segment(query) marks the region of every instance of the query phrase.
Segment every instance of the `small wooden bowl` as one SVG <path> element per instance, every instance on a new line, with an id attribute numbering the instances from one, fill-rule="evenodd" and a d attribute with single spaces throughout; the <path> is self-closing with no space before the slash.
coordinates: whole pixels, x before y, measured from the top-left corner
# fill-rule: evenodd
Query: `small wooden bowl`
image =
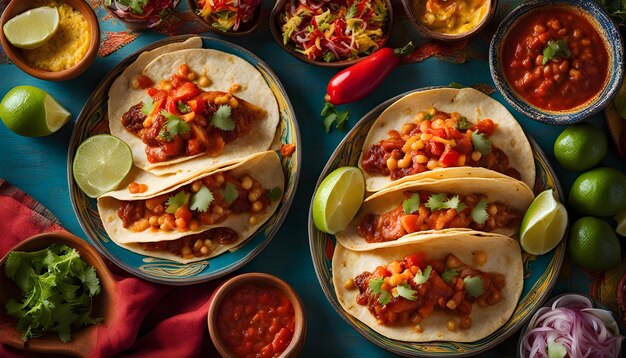
<path id="1" fill-rule="evenodd" d="M 8 279 L 4 273 L 4 263 L 9 253 L 0 260 L 0 343 L 27 351 L 68 355 L 75 356 L 87 356 L 93 349 L 96 343 L 97 325 L 90 325 L 71 333 L 71 342 L 63 343 L 55 332 L 51 333 L 46 333 L 42 336 L 30 339 L 26 342 L 22 341 L 21 334 L 16 328 L 17 321 L 13 318 L 6 315 L 5 306 L 10 298 L 18 299 L 23 293 L 12 280 Z M 77 250 L 84 261 L 95 268 L 101 284 L 101 292 L 93 299 L 92 317 L 103 317 L 104 324 L 112 320 L 114 299 L 116 292 L 116 282 L 98 253 L 88 243 L 77 237 L 67 233 L 49 233 L 35 236 L 24 241 L 15 246 L 12 251 L 38 251 L 46 248 L 54 243 L 65 244 Z"/>
<path id="2" fill-rule="evenodd" d="M 23 71 L 32 76 L 41 79 L 51 81 L 63 81 L 71 79 L 83 73 L 93 62 L 98 51 L 100 39 L 100 30 L 97 18 L 92 8 L 83 0 L 64 0 L 65 3 L 81 13 L 87 21 L 91 32 L 89 47 L 84 57 L 74 66 L 68 69 L 60 71 L 47 71 L 33 66 L 26 61 L 22 54 L 20 49 L 15 47 L 8 42 L 2 30 L 4 24 L 12 18 L 20 14 L 37 6 L 37 2 L 32 0 L 21 0 L 19 1 L 10 1 L 6 7 L 0 18 L 0 42 L 5 52 L 14 64 Z"/>
<path id="3" fill-rule="evenodd" d="M 196 0 L 187 0 L 188 7 L 197 20 L 204 26 L 206 30 L 219 35 L 237 37 L 248 35 L 254 32 L 258 29 L 261 22 L 261 14 L 263 5 L 262 1 L 256 9 L 250 22 L 243 24 L 238 31 L 229 31 L 225 32 L 218 29 L 212 26 L 212 24 L 208 22 L 198 14 L 197 9 Z"/>
<path id="4" fill-rule="evenodd" d="M 458 41 L 468 39 L 476 34 L 485 27 L 494 15 L 497 5 L 497 0 L 486 0 L 489 7 L 484 17 L 475 27 L 468 31 L 458 34 L 448 34 L 434 31 L 425 26 L 418 18 L 413 5 L 417 0 L 402 0 L 402 3 L 405 10 L 412 25 L 421 36 L 442 41 Z"/>
<path id="5" fill-rule="evenodd" d="M 222 302 L 229 297 L 229 294 L 235 289 L 245 284 L 255 284 L 261 286 L 268 286 L 277 288 L 289 299 L 293 306 L 295 317 L 295 325 L 294 334 L 290 343 L 285 350 L 279 357 L 297 357 L 303 347 L 305 342 L 307 326 L 306 321 L 306 317 L 302 303 L 299 297 L 290 285 L 275 276 L 263 273 L 248 273 L 232 277 L 221 285 L 213 294 L 210 299 L 208 314 L 208 327 L 212 341 L 219 353 L 224 357 L 229 357 L 233 356 L 229 349 L 222 340 L 218 331 L 216 319 L 218 310 Z"/>
<path id="6" fill-rule="evenodd" d="M 285 5 L 289 0 L 278 0 L 275 5 L 271 13 L 270 20 L 270 30 L 275 40 L 282 49 L 298 59 L 306 63 L 323 67 L 340 68 L 347 67 L 363 60 L 367 56 L 364 56 L 350 60 L 327 62 L 308 59 L 308 57 L 298 52 L 292 47 L 284 44 L 282 39 L 281 26 L 279 19 L 279 15 L 283 12 Z M 390 37 L 393 23 L 393 7 L 390 0 L 385 0 L 388 11 L 388 17 L 387 24 L 383 29 L 384 36 L 382 46 L 384 46 Z"/>

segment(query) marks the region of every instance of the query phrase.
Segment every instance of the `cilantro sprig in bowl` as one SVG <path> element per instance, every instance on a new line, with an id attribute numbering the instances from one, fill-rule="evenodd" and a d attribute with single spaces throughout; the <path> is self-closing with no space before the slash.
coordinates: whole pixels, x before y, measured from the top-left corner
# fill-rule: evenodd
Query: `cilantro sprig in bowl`
<path id="1" fill-rule="evenodd" d="M 105 8 L 116 18 L 125 24 L 129 29 L 138 30 L 152 28 L 160 24 L 162 20 L 171 14 L 181 0 L 104 0 Z"/>
<path id="2" fill-rule="evenodd" d="M 16 246 L 0 260 L 0 332 L 0 343 L 29 351 L 82 356 L 88 355 L 95 343 L 97 324 L 111 321 L 113 316 L 115 282 L 104 262 L 93 248 L 83 240 L 70 234 L 60 232 L 37 235 L 22 242 Z"/>

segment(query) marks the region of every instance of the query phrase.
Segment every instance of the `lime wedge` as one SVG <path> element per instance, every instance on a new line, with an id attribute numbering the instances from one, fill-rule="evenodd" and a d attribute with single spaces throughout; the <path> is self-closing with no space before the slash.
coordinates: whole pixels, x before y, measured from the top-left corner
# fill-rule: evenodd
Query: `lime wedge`
<path id="1" fill-rule="evenodd" d="M 346 228 L 349 223 L 355 216 L 363 201 L 365 184 L 364 178 L 360 169 L 355 167 L 342 167 L 333 171 L 322 181 L 315 194 L 313 201 L 313 219 L 316 227 L 320 230 L 327 233 L 334 234 Z"/>
<path id="2" fill-rule="evenodd" d="M 522 248 L 527 252 L 534 255 L 541 255 L 548 252 L 557 246 L 564 236 L 567 227 L 568 219 L 568 215 L 564 205 L 557 201 L 553 196 L 552 189 L 548 189 L 539 194 L 531 204 L 522 220 L 520 230 L 520 243 Z"/>
<path id="3" fill-rule="evenodd" d="M 55 34 L 59 25 L 59 14 L 57 8 L 49 7 L 39 7 L 25 12 L 18 15 L 6 22 L 3 28 L 4 33 L 8 41 L 14 46 L 25 49 L 32 49 L 40 46 Z"/>
<path id="4" fill-rule="evenodd" d="M 103 194 L 116 189 L 126 176 L 132 167 L 132 154 L 130 149 L 127 144 L 118 138 L 107 134 L 103 134 L 90 137 L 80 144 L 76 153 L 73 164 L 73 173 L 74 179 L 83 192 L 88 196 L 92 198 L 96 198 Z"/>
<path id="5" fill-rule="evenodd" d="M 617 223 L 617 226 L 615 230 L 618 235 L 626 237 L 626 210 L 621 212 L 614 217 Z"/>

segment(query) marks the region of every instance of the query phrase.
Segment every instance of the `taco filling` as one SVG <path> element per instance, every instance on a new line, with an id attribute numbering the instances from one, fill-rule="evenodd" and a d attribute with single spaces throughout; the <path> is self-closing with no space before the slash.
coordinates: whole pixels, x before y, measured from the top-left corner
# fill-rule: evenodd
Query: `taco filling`
<path id="1" fill-rule="evenodd" d="M 447 113 L 432 107 L 425 111 L 421 111 L 415 114 L 412 122 L 405 123 L 397 130 L 388 131 L 388 138 L 372 145 L 363 155 L 361 161 L 361 166 L 367 174 L 389 176 L 393 180 L 439 168 L 467 166 L 487 168 L 517 179 L 521 179 L 521 173 L 509 165 L 509 158 L 501 149 L 495 146 L 490 138 L 497 129 L 497 125 L 490 118 L 485 118 L 473 123 L 457 112 Z"/>
<path id="2" fill-rule="evenodd" d="M 241 87 L 234 84 L 228 92 L 216 91 L 204 91 L 197 86 L 209 86 L 210 80 L 205 76 L 200 76 L 186 64 L 182 64 L 169 80 L 162 80 L 153 88 L 153 80 L 143 75 L 138 77 L 136 85 L 145 89 L 152 99 L 135 104 L 122 115 L 121 124 L 130 132 L 139 138 L 146 145 L 145 151 L 148 162 L 153 163 L 163 162 L 179 157 L 188 157 L 206 153 L 212 156 L 217 156 L 222 152 L 226 144 L 250 133 L 253 121 L 260 120 L 266 116 L 266 110 L 233 95 Z"/>
<path id="3" fill-rule="evenodd" d="M 355 300 L 359 305 L 366 306 L 380 325 L 393 326 L 414 326 L 416 332 L 423 332 L 420 322 L 430 316 L 434 310 L 443 311 L 451 315 L 446 325 L 448 330 L 467 329 L 472 326 L 471 313 L 475 302 L 481 307 L 495 305 L 503 299 L 502 291 L 506 283 L 505 276 L 499 273 L 489 273 L 483 272 L 463 262 L 453 254 L 449 253 L 442 259 L 429 259 L 422 251 L 405 257 L 402 261 L 393 261 L 384 266 L 379 266 L 372 272 L 364 272 L 353 278 L 353 284 L 360 291 Z M 487 259 L 486 253 L 479 251 L 474 255 L 474 264 L 479 265 L 484 264 Z"/>
<path id="4" fill-rule="evenodd" d="M 392 241 L 414 232 L 432 230 L 440 230 L 448 228 L 465 228 L 489 232 L 508 227 L 516 227 L 519 223 L 522 216 L 521 212 L 501 202 L 489 202 L 484 195 L 479 194 L 463 195 L 451 195 L 444 193 L 434 193 L 423 190 L 418 191 L 405 191 L 403 195 L 407 198 L 394 209 L 379 214 L 371 213 L 362 218 L 357 227 L 357 233 L 369 243 Z"/>

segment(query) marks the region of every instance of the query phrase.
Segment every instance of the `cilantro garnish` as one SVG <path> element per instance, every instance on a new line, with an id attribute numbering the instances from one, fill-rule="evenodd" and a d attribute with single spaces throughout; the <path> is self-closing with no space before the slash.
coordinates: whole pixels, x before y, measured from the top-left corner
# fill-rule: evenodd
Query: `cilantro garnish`
<path id="1" fill-rule="evenodd" d="M 469 296 L 474 297 L 479 297 L 484 293 L 483 282 L 480 276 L 468 276 L 464 278 L 464 287 Z"/>
<path id="2" fill-rule="evenodd" d="M 491 140 L 486 137 L 484 133 L 479 133 L 476 131 L 472 133 L 472 142 L 475 149 L 479 151 L 482 155 L 487 155 L 491 150 L 492 144 Z"/>
<path id="3" fill-rule="evenodd" d="M 161 129 L 159 136 L 163 139 L 169 142 L 176 135 L 187 133 L 190 129 L 189 124 L 182 120 L 178 117 L 166 111 L 161 111 L 160 114 L 164 116 L 168 120 Z"/>
<path id="4" fill-rule="evenodd" d="M 411 301 L 413 301 L 417 299 L 417 291 L 413 290 L 409 284 L 405 283 L 406 284 L 396 286 L 396 294 L 394 294 L 394 298 L 399 296 Z"/>
<path id="5" fill-rule="evenodd" d="M 194 210 L 200 212 L 206 212 L 208 209 L 211 203 L 214 199 L 214 197 L 210 190 L 206 186 L 202 186 L 200 190 L 191 197 L 190 205 L 189 209 Z"/>
<path id="6" fill-rule="evenodd" d="M 416 274 L 413 279 L 414 283 L 418 284 L 422 284 L 426 282 L 429 278 L 432 271 L 432 269 L 431 265 L 428 265 L 425 270 Z"/>
<path id="7" fill-rule="evenodd" d="M 551 59 L 571 58 L 571 52 L 567 44 L 567 40 L 560 40 L 556 41 L 550 40 L 547 44 L 543 51 L 543 56 L 542 65 L 546 65 Z"/>
<path id="8" fill-rule="evenodd" d="M 336 59 L 334 54 L 331 52 L 325 52 L 323 56 L 323 60 L 326 62 L 331 62 L 335 60 Z"/>
<path id="9" fill-rule="evenodd" d="M 455 195 L 449 199 L 445 193 L 440 193 L 438 194 L 431 194 L 428 201 L 425 206 L 429 208 L 433 211 L 447 209 L 453 209 L 458 212 L 460 212 L 466 208 L 465 204 L 461 202 L 458 195 Z"/>
<path id="10" fill-rule="evenodd" d="M 230 183 L 227 183 L 223 191 L 223 195 L 224 199 L 228 205 L 232 204 L 238 197 L 239 193 L 235 185 L 229 182 Z"/>
<path id="11" fill-rule="evenodd" d="M 166 210 L 165 210 L 167 213 L 174 214 L 178 208 L 188 203 L 189 201 L 190 194 L 182 190 L 175 195 L 169 197 L 166 203 Z"/>
<path id="12" fill-rule="evenodd" d="M 467 130 L 472 128 L 473 126 L 473 124 L 468 121 L 466 117 L 463 116 L 456 126 L 458 130 Z"/>
<path id="13" fill-rule="evenodd" d="M 370 279 L 368 288 L 372 291 L 373 294 L 377 294 L 379 295 L 378 300 L 382 307 L 383 306 L 384 306 L 390 301 L 391 297 L 390 293 L 382 289 L 382 284 L 384 283 L 384 279 L 382 278 L 378 278 L 374 279 Z"/>
<path id="14" fill-rule="evenodd" d="M 142 106 L 141 111 L 146 116 L 151 114 L 154 109 L 155 104 L 154 101 L 150 100 L 145 100 L 142 102 Z"/>
<path id="15" fill-rule="evenodd" d="M 339 112 L 333 104 L 326 102 L 322 111 L 320 115 L 324 118 L 323 121 L 323 126 L 326 132 L 330 132 L 332 124 L 336 122 L 336 128 L 342 130 L 345 124 L 349 118 L 349 112 L 347 111 Z"/>
<path id="16" fill-rule="evenodd" d="M 426 113 L 424 117 L 424 120 L 430 120 L 428 121 L 432 120 L 433 116 L 431 114 L 427 113 Z"/>
<path id="17" fill-rule="evenodd" d="M 349 8 L 346 13 L 345 18 L 346 19 L 350 19 L 357 15 L 357 8 L 356 6 L 357 2 L 355 1 Z"/>
<path id="18" fill-rule="evenodd" d="M 274 187 L 274 188 L 266 190 L 266 193 L 268 197 L 271 201 L 275 201 L 281 198 L 282 196 L 282 191 L 280 188 L 276 187 Z"/>
<path id="19" fill-rule="evenodd" d="M 454 269 L 447 269 L 443 272 L 442 277 L 442 278 L 446 283 L 450 284 L 452 281 L 452 279 L 456 278 L 458 275 L 458 271 Z"/>
<path id="20" fill-rule="evenodd" d="M 180 100 L 179 100 L 176 105 L 177 105 L 177 108 L 181 113 L 186 114 L 191 112 L 193 110 L 188 105 Z"/>
<path id="21" fill-rule="evenodd" d="M 471 213 L 471 217 L 473 221 L 481 225 L 485 223 L 489 217 L 489 216 L 486 209 L 488 204 L 487 200 L 485 198 L 481 198 L 481 199 L 475 206 L 472 210 Z"/>
<path id="22" fill-rule="evenodd" d="M 60 339 L 64 342 L 69 342 L 71 338 L 71 330 L 80 328 L 85 325 L 101 322 L 102 318 L 94 318 L 90 317 L 92 306 L 92 298 L 101 292 L 101 287 L 95 269 L 83 261 L 76 250 L 66 245 L 53 244 L 46 249 L 35 252 L 24 252 L 14 251 L 9 254 L 4 266 L 5 275 L 16 283 L 23 292 L 22 303 L 10 298 L 5 307 L 8 314 L 18 320 L 17 327 L 21 333 L 24 341 L 41 335 L 45 332 L 57 332 Z"/>
<path id="23" fill-rule="evenodd" d="M 420 198 L 419 193 L 415 193 L 411 195 L 411 197 L 403 201 L 402 205 L 405 214 L 411 214 L 414 212 L 418 211 L 420 206 Z"/>
<path id="24" fill-rule="evenodd" d="M 213 114 L 211 118 L 211 124 L 215 127 L 222 130 L 231 131 L 235 129 L 235 123 L 232 117 L 232 110 L 230 106 L 226 105 L 221 105 Z"/>

